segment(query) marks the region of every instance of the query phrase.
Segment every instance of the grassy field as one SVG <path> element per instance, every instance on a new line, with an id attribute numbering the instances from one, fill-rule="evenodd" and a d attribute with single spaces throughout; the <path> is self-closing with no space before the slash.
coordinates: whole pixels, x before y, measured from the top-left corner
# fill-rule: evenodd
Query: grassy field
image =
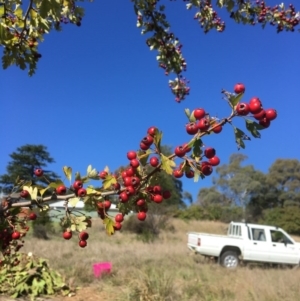
<path id="1" fill-rule="evenodd" d="M 78 247 L 76 237 L 67 242 L 58 234 L 47 241 L 27 238 L 24 251 L 49 259 L 50 265 L 62 273 L 72 285 L 81 287 L 76 296 L 67 300 L 82 301 L 97 300 L 130 301 L 219 301 L 295 301 L 300 299 L 300 270 L 292 269 L 242 267 L 232 271 L 224 269 L 213 263 L 205 262 L 202 256 L 194 255 L 186 246 L 187 241 L 186 232 L 191 231 L 197 231 L 223 234 L 226 230 L 227 225 L 215 222 L 192 222 L 188 223 L 178 220 L 172 221 L 173 231 L 167 231 L 161 234 L 159 239 L 152 243 L 144 243 L 136 238 L 134 234 L 118 233 L 109 238 L 104 232 L 102 224 L 96 219 L 91 230 L 87 248 L 83 249 Z M 112 273 L 100 279 L 93 276 L 92 263 L 111 261 L 113 268 Z M 53 297 L 50 300 L 62 300 L 65 298 Z"/>

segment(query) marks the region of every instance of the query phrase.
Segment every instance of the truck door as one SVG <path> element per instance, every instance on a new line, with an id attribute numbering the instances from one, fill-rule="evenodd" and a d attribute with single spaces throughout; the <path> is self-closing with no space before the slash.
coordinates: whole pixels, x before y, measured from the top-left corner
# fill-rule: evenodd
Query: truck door
<path id="1" fill-rule="evenodd" d="M 295 245 L 282 231 L 278 230 L 270 230 L 271 238 L 272 241 L 269 253 L 270 257 L 270 261 L 276 263 L 297 264 L 299 263 L 299 251 Z"/>
<path id="2" fill-rule="evenodd" d="M 270 260 L 269 257 L 270 241 L 267 241 L 266 231 L 264 228 L 254 227 L 249 227 L 248 225 L 249 232 L 248 230 L 249 239 L 246 244 L 245 246 L 244 253 L 244 260 L 261 261 L 267 262 Z"/>

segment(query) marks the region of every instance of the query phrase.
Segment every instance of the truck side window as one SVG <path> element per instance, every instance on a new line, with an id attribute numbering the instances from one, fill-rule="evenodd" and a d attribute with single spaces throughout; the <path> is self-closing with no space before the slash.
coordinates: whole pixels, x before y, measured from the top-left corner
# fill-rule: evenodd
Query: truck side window
<path id="1" fill-rule="evenodd" d="M 258 241 L 266 241 L 265 231 L 264 229 L 252 228 L 252 236 L 253 240 Z"/>
<path id="2" fill-rule="evenodd" d="M 290 240 L 285 234 L 280 231 L 275 230 L 271 230 L 271 234 L 272 242 L 277 243 L 293 244 L 292 240 L 291 242 Z"/>

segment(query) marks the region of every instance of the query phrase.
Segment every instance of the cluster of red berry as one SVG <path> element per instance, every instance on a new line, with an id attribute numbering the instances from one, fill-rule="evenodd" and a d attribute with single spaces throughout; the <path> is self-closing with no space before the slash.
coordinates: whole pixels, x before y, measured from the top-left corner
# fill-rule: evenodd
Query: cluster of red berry
<path id="1" fill-rule="evenodd" d="M 258 123 L 264 128 L 268 128 L 270 125 L 272 120 L 276 119 L 277 115 L 277 114 L 276 110 L 272 108 L 268 109 L 263 109 L 262 103 L 260 99 L 258 97 L 254 97 L 250 99 L 249 103 L 243 102 L 239 102 L 236 107 L 236 114 L 240 116 L 246 116 L 250 113 L 254 115 L 251 116 L 253 117 L 260 122 Z M 245 87 L 243 84 L 239 83 L 235 85 L 234 89 L 235 93 L 239 94 L 245 92 Z"/>
<path id="2" fill-rule="evenodd" d="M 201 28 L 204 28 L 204 32 L 207 33 L 211 28 L 215 28 L 218 32 L 223 32 L 225 28 L 225 22 L 221 20 L 216 11 L 214 10 L 210 1 L 205 1 L 207 2 L 200 2 L 200 7 L 199 11 L 195 14 L 194 18 L 196 21 L 197 19 L 200 24 Z"/>
<path id="3" fill-rule="evenodd" d="M 1 253 L 5 256 L 9 256 L 13 253 L 14 254 L 22 248 L 24 244 L 23 238 L 29 230 L 29 226 L 27 226 L 27 220 L 34 220 L 38 217 L 33 211 L 28 215 L 24 213 L 24 217 L 17 215 L 11 215 L 8 210 L 5 214 L 6 219 L 6 223 L 4 223 L 2 228 L 0 231 L 0 245 Z M 19 263 L 19 259 L 15 258 L 12 264 L 17 266 Z M 0 267 L 2 262 L 0 260 Z"/>
<path id="4" fill-rule="evenodd" d="M 87 239 L 89 238 L 89 234 L 85 231 L 83 231 L 78 234 L 79 241 L 78 244 L 81 248 L 83 248 L 87 246 Z M 73 235 L 72 236 L 72 231 L 68 230 L 66 230 L 63 234 L 63 238 L 67 240 L 71 239 Z"/>
<path id="5" fill-rule="evenodd" d="M 290 4 L 288 9 L 285 10 L 283 6 L 275 5 L 274 7 L 266 6 L 266 4 L 264 0 L 260 1 L 256 0 L 256 4 L 259 10 L 259 12 L 257 18 L 257 22 L 260 23 L 265 23 L 266 21 L 270 21 L 270 24 L 274 26 L 277 25 L 277 32 L 281 32 L 285 28 L 293 32 L 295 29 L 295 25 L 296 27 L 299 23 L 299 15 L 296 13 L 295 8 L 292 4 Z M 254 26 L 255 22 L 253 19 L 252 23 Z"/>
<path id="6" fill-rule="evenodd" d="M 129 151 L 126 158 L 130 161 L 128 167 L 119 174 L 114 176 L 117 181 L 112 188 L 118 191 L 118 198 L 121 203 L 128 203 L 134 196 L 134 206 L 137 213 L 137 218 L 142 221 L 146 219 L 147 207 L 147 200 L 157 203 L 161 203 L 165 199 L 170 198 L 171 194 L 169 191 L 163 191 L 160 185 L 151 186 L 147 186 L 145 181 L 143 183 L 143 178 L 138 169 L 140 165 L 137 152 L 133 151 Z M 150 148 L 154 141 L 157 131 L 156 127 L 150 127 L 147 131 L 147 135 L 141 140 L 140 145 L 141 152 L 144 152 Z M 110 201 L 106 200 L 103 202 L 98 202 L 98 214 L 103 220 L 105 217 L 105 213 L 110 207 Z M 158 157 L 154 155 L 149 160 L 149 165 L 155 168 L 158 168 L 160 164 Z M 120 214 L 118 214 L 115 219 L 115 223 L 114 227 L 116 231 L 121 229 L 121 219 Z M 109 174 L 105 171 L 101 171 L 99 174 L 100 179 L 104 180 Z"/>
<path id="7" fill-rule="evenodd" d="M 179 164 L 179 168 L 173 171 L 173 175 L 175 178 L 179 178 L 183 177 L 184 173 L 187 178 L 194 178 L 195 174 L 195 170 L 199 171 L 202 175 L 207 176 L 211 175 L 213 171 L 213 166 L 216 166 L 220 164 L 220 160 L 218 156 L 216 156 L 216 151 L 213 147 L 208 147 L 204 150 L 204 154 L 199 158 L 199 162 L 193 161 L 193 163 L 190 163 L 190 160 L 187 160 L 187 164 L 183 163 Z M 188 148 L 185 144 L 185 146 L 175 148 L 175 154 L 179 157 L 183 157 L 186 153 L 190 151 L 192 149 Z M 205 156 L 209 160 L 207 161 L 203 161 L 203 160 Z"/>

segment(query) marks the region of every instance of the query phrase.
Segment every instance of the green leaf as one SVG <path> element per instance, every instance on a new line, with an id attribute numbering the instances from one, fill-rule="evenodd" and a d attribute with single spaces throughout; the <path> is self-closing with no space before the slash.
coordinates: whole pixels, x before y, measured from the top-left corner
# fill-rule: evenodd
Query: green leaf
<path id="1" fill-rule="evenodd" d="M 163 134 L 163 133 L 157 130 L 156 131 L 154 138 L 154 143 L 159 151 L 160 151 L 160 147 Z"/>
<path id="2" fill-rule="evenodd" d="M 247 130 L 251 133 L 253 137 L 258 138 L 262 137 L 261 136 L 261 134 L 257 131 L 263 129 L 264 129 L 261 125 L 256 122 L 252 121 L 253 120 L 246 119 L 246 126 Z"/>
<path id="3" fill-rule="evenodd" d="M 137 156 L 139 160 L 141 165 L 144 166 L 146 165 L 150 154 L 153 153 L 149 148 L 148 150 L 144 151 L 140 151 L 140 150 L 138 151 Z"/>
<path id="4" fill-rule="evenodd" d="M 194 182 L 198 182 L 200 174 L 200 172 L 199 171 L 195 169 L 194 172 Z"/>
<path id="5" fill-rule="evenodd" d="M 241 146 L 244 150 L 245 147 L 245 144 L 243 140 L 250 140 L 250 139 L 243 131 L 238 128 L 237 128 L 234 126 L 233 125 L 235 136 L 236 142 L 238 146 L 238 150 Z"/>
<path id="6" fill-rule="evenodd" d="M 203 144 L 201 139 L 198 139 L 194 142 L 193 146 L 193 150 L 192 157 L 198 162 L 200 159 L 202 152 L 201 148 Z"/>
<path id="7" fill-rule="evenodd" d="M 61 180 L 57 180 L 54 182 L 49 183 L 48 188 L 47 186 L 47 190 L 49 188 L 56 188 L 62 185 L 64 185 L 64 184 Z"/>
<path id="8" fill-rule="evenodd" d="M 69 181 L 71 181 L 72 173 L 72 168 L 70 167 L 64 166 L 63 169 L 63 171 L 66 177 Z"/>
<path id="9" fill-rule="evenodd" d="M 194 110 L 193 110 L 189 117 L 189 121 L 191 122 L 195 122 L 196 120 L 195 116 L 194 115 Z"/>
<path id="10" fill-rule="evenodd" d="M 239 103 L 243 96 L 243 93 L 241 93 L 237 95 L 230 95 L 229 100 L 232 108 L 235 109 L 236 105 Z"/>
<path id="11" fill-rule="evenodd" d="M 108 235 L 110 235 L 114 234 L 114 221 L 111 219 L 107 217 L 105 217 L 105 220 L 104 218 L 103 223 L 105 226 L 106 231 Z"/>
<path id="12" fill-rule="evenodd" d="M 161 156 L 161 169 L 165 171 L 168 174 L 172 175 L 173 173 L 173 168 L 171 167 L 176 167 L 176 163 L 172 160 L 170 159 L 166 156 L 162 154 L 160 154 Z"/>
<path id="13" fill-rule="evenodd" d="M 112 185 L 116 183 L 117 181 L 115 177 L 111 175 L 107 175 L 105 179 L 104 181 L 103 179 L 103 188 L 106 189 L 110 188 L 111 186 Z"/>
<path id="14" fill-rule="evenodd" d="M 230 13 L 232 11 L 235 5 L 235 2 L 232 0 L 228 0 L 226 4 L 227 4 L 227 9 Z"/>

